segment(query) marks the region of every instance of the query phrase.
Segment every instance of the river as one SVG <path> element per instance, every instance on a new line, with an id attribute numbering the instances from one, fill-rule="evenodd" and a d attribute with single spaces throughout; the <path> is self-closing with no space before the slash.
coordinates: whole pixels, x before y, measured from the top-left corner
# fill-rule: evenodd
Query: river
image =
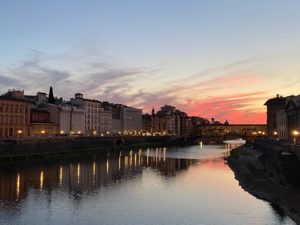
<path id="1" fill-rule="evenodd" d="M 294 225 L 295 223 L 278 209 L 266 202 L 256 198 L 241 188 L 233 173 L 223 159 L 229 152 L 223 146 L 208 145 L 204 146 L 197 146 L 145 149 L 93 156 L 88 158 L 45 162 L 26 163 L 0 167 L 0 225 L 69 225 L 73 224 L 92 225 L 176 225 L 201 225 Z"/>

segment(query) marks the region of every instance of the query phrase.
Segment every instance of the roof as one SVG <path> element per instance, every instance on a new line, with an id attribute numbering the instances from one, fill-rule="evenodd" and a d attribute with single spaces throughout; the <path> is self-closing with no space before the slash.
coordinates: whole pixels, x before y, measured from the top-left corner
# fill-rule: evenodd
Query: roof
<path id="1" fill-rule="evenodd" d="M 0 96 L 0 100 L 11 101 L 22 102 L 27 103 L 31 103 L 31 102 L 25 99 L 21 99 L 8 97 L 4 96 Z"/>
<path id="2" fill-rule="evenodd" d="M 81 98 L 85 101 L 95 102 L 100 103 L 101 103 L 101 101 L 93 99 L 89 99 Z"/>
<path id="3" fill-rule="evenodd" d="M 268 100 L 263 104 L 265 105 L 269 105 L 274 104 L 279 105 L 277 104 L 281 105 L 285 105 L 287 98 L 288 97 L 283 97 L 282 96 L 278 97 L 272 98 Z"/>

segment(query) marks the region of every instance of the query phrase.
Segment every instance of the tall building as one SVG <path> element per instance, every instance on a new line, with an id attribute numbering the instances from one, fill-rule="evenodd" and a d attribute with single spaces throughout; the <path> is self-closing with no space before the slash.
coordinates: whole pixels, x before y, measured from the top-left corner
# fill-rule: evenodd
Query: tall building
<path id="1" fill-rule="evenodd" d="M 74 135 L 81 135 L 85 134 L 85 110 L 69 104 L 59 105 L 60 114 L 60 118 L 59 122 L 60 128 L 60 133 Z"/>
<path id="2" fill-rule="evenodd" d="M 122 110 L 121 115 L 123 126 L 123 131 L 133 131 L 140 132 L 142 129 L 142 110 L 140 109 L 135 108 L 131 107 L 123 107 Z"/>
<path id="3" fill-rule="evenodd" d="M 124 131 L 131 132 L 135 132 L 133 131 L 140 132 L 142 129 L 142 110 L 137 108 L 129 107 L 125 105 L 121 104 L 115 104 L 107 102 L 103 102 L 103 109 L 111 111 L 112 115 L 112 132 L 115 133 L 126 132 Z"/>
<path id="4" fill-rule="evenodd" d="M 112 131 L 112 112 L 108 110 L 106 110 L 102 108 L 101 108 L 99 112 L 100 118 L 100 131 L 98 131 L 102 134 L 110 134 Z"/>
<path id="5" fill-rule="evenodd" d="M 300 95 L 298 96 L 293 96 L 287 97 L 287 102 L 285 111 L 286 115 L 286 125 L 287 139 L 291 140 L 300 135 L 296 132 L 300 133 Z"/>
<path id="6" fill-rule="evenodd" d="M 148 114 L 143 114 L 142 117 L 142 131 L 145 132 L 152 132 L 152 116 Z"/>
<path id="7" fill-rule="evenodd" d="M 154 132 L 165 133 L 170 135 L 181 136 L 181 122 L 180 115 L 183 113 L 179 111 L 174 107 L 169 105 L 166 105 L 162 107 L 161 108 L 156 114 L 152 115 L 152 131 Z"/>
<path id="8" fill-rule="evenodd" d="M 25 137 L 29 135 L 30 111 L 30 107 L 31 103 L 24 99 L 24 91 L 13 90 L 9 90 L 6 94 L 0 96 L 0 138 L 13 137 Z"/>
<path id="9" fill-rule="evenodd" d="M 276 130 L 275 135 L 279 137 L 278 138 L 286 140 L 288 137 L 287 120 L 287 115 L 285 110 L 281 110 L 276 113 Z"/>
<path id="10" fill-rule="evenodd" d="M 277 95 L 276 97 L 268 100 L 264 105 L 268 106 L 267 107 L 267 132 L 269 136 L 273 136 L 277 132 L 276 130 L 277 126 L 276 121 L 276 113 L 281 110 L 284 110 L 285 108 L 287 98 Z"/>
<path id="11" fill-rule="evenodd" d="M 83 98 L 83 94 L 79 93 L 77 93 L 74 98 L 73 98 L 69 101 L 74 105 L 85 110 L 85 133 L 88 135 L 92 135 L 110 133 L 112 129 L 112 118 L 111 113 L 110 111 L 103 108 L 101 102 L 97 100 L 91 99 L 87 99 Z"/>

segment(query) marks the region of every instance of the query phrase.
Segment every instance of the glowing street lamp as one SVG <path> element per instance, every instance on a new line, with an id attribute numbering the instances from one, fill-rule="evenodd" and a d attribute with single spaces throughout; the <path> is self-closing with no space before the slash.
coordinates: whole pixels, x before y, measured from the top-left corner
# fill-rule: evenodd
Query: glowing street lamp
<path id="1" fill-rule="evenodd" d="M 297 139 L 299 135 L 300 134 L 298 130 L 294 130 L 292 131 L 292 135 L 294 138 L 294 143 L 296 146 L 297 140 Z"/>
<path id="2" fill-rule="evenodd" d="M 46 132 L 47 131 L 43 130 L 42 129 L 41 134 L 45 134 Z"/>
<path id="3" fill-rule="evenodd" d="M 65 133 L 64 132 L 62 129 L 60 132 L 61 135 Z"/>
<path id="4" fill-rule="evenodd" d="M 277 136 L 278 134 L 277 130 L 276 132 L 275 130 L 273 133 L 274 136 Z"/>
<path id="5" fill-rule="evenodd" d="M 97 131 L 93 131 L 93 135 L 96 135 L 97 133 Z"/>
<path id="6" fill-rule="evenodd" d="M 18 130 L 17 132 L 18 134 L 22 134 L 22 130 Z"/>

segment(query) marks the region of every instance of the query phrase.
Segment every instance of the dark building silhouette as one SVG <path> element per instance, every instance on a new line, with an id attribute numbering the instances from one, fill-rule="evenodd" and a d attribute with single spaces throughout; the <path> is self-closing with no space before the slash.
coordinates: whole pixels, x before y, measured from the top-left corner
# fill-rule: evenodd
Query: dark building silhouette
<path id="1" fill-rule="evenodd" d="M 277 95 L 276 97 L 268 100 L 264 105 L 268 106 L 267 107 L 267 132 L 269 136 L 272 136 L 276 130 L 277 129 L 276 118 L 276 113 L 281 110 L 284 110 L 285 108 L 287 98 Z"/>

